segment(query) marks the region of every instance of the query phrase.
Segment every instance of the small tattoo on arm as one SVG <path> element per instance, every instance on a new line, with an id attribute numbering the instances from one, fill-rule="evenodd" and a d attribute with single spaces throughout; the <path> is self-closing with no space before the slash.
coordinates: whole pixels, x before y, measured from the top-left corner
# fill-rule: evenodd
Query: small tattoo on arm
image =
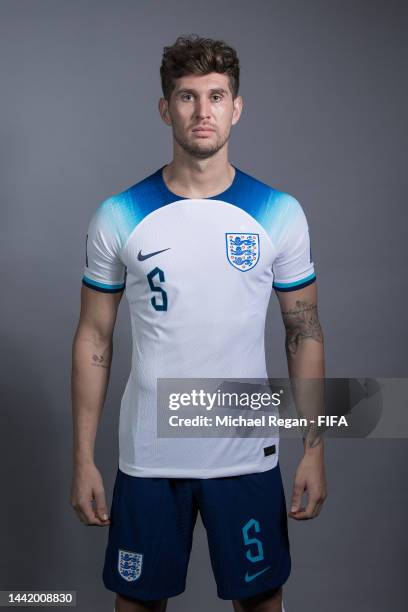
<path id="1" fill-rule="evenodd" d="M 282 312 L 283 319 L 286 330 L 286 346 L 289 351 L 294 354 L 297 350 L 301 342 L 306 338 L 311 338 L 319 342 L 323 343 L 323 336 L 317 312 L 317 305 L 298 300 L 295 307 L 290 309 L 286 312 Z"/>
<path id="2" fill-rule="evenodd" d="M 93 362 L 92 365 L 99 366 L 97 367 L 109 368 L 109 366 L 106 362 L 103 356 L 104 355 L 101 355 L 93 354 L 92 358 Z"/>

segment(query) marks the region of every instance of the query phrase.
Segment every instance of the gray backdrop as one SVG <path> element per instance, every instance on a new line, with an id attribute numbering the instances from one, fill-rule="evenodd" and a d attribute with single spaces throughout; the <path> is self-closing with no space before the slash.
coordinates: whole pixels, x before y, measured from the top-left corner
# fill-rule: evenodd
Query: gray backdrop
<path id="1" fill-rule="evenodd" d="M 308 215 L 319 290 L 319 312 L 325 335 L 328 376 L 406 376 L 406 151 L 406 57 L 407 3 L 394 1 L 199 1 L 3 0 L 0 7 L 1 115 L 1 210 L 3 294 L 2 306 L 1 515 L 0 589 L 72 589 L 78 592 L 78 611 L 112 611 L 114 595 L 105 589 L 100 578 L 108 529 L 82 526 L 70 506 L 71 456 L 70 370 L 72 337 L 77 323 L 87 224 L 96 206 L 103 199 L 131 185 L 171 159 L 171 130 L 161 122 L 156 106 L 160 93 L 159 68 L 163 46 L 190 32 L 225 39 L 238 49 L 242 67 L 243 114 L 230 139 L 230 160 L 241 169 L 298 198 Z M 407 440 L 332 440 L 326 442 L 329 496 L 319 519 L 301 523 L 289 520 L 293 568 L 283 594 L 287 612 L 402 611 L 406 599 L 407 537 L 404 520 L 408 500 L 406 484 Z M 109 504 L 117 462 L 118 409 L 129 370 L 131 345 L 128 306 L 123 298 L 115 334 L 115 352 L 108 397 L 98 435 L 96 462 L 103 473 Z M 197 524 L 186 593 L 169 602 L 169 611 L 231 610 L 231 604 L 217 599 L 202 522 Z M 286 376 L 284 340 L 276 295 L 272 296 L 268 321 L 268 365 L 271 376 Z M 283 440 L 280 459 L 288 504 L 295 470 L 303 452 L 300 440 Z"/>

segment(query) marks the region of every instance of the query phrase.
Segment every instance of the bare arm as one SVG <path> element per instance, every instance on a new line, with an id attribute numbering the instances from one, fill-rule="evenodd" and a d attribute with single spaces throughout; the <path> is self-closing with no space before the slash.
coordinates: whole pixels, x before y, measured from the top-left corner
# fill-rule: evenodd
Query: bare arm
<path id="1" fill-rule="evenodd" d="M 103 520 L 103 515 L 108 515 L 102 479 L 94 463 L 94 450 L 96 433 L 107 391 L 112 357 L 112 341 L 117 312 L 123 292 L 107 293 L 98 291 L 82 286 L 81 291 L 81 307 L 80 318 L 74 338 L 72 350 L 72 374 L 71 381 L 73 428 L 73 477 L 71 495 L 71 503 L 83 523 L 100 525 L 109 524 L 108 520 Z M 96 513 L 92 508 L 93 499 L 96 505 Z"/>
<path id="2" fill-rule="evenodd" d="M 317 286 L 315 282 L 302 289 L 288 292 L 276 291 L 280 306 L 286 333 L 285 345 L 288 365 L 289 375 L 292 379 L 317 379 L 315 385 L 299 384 L 299 393 L 303 395 L 304 402 L 301 408 L 307 417 L 316 416 L 322 413 L 323 393 L 323 381 L 325 374 L 323 332 L 318 318 L 317 301 Z M 309 434 L 304 441 L 304 456 L 296 473 L 290 516 L 299 519 L 313 518 L 319 514 L 321 506 L 326 498 L 326 484 L 324 470 L 324 451 L 323 438 L 317 438 L 317 443 Z M 300 508 L 302 495 L 304 490 L 308 491 L 308 504 L 306 509 Z"/>
<path id="3" fill-rule="evenodd" d="M 282 317 L 285 326 L 286 334 L 285 345 L 290 377 L 317 378 L 324 378 L 324 361 L 323 332 L 318 318 L 317 303 L 317 289 L 316 282 L 302 289 L 288 292 L 276 292 L 280 304 Z"/>

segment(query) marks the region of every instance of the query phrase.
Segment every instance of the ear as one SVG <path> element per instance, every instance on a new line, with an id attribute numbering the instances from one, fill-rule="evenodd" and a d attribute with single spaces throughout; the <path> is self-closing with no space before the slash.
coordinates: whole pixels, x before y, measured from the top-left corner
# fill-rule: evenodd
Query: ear
<path id="1" fill-rule="evenodd" d="M 165 98 L 161 97 L 160 97 L 158 105 L 158 109 L 161 117 L 164 122 L 168 125 L 172 124 L 170 113 L 169 114 L 168 102 Z"/>
<path id="2" fill-rule="evenodd" d="M 233 106 L 234 106 L 233 110 L 232 121 L 232 125 L 235 125 L 239 120 L 242 112 L 243 106 L 243 101 L 242 96 L 237 96 L 233 101 Z"/>

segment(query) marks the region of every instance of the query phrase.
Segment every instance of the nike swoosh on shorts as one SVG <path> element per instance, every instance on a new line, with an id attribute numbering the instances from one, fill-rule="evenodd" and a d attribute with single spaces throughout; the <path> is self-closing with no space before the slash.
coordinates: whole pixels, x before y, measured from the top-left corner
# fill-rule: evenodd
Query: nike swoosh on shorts
<path id="1" fill-rule="evenodd" d="M 270 565 L 262 570 L 254 574 L 250 575 L 249 576 L 248 571 L 245 576 L 245 582 L 249 582 L 253 580 L 257 577 L 262 574 L 269 569 L 270 569 Z"/>

